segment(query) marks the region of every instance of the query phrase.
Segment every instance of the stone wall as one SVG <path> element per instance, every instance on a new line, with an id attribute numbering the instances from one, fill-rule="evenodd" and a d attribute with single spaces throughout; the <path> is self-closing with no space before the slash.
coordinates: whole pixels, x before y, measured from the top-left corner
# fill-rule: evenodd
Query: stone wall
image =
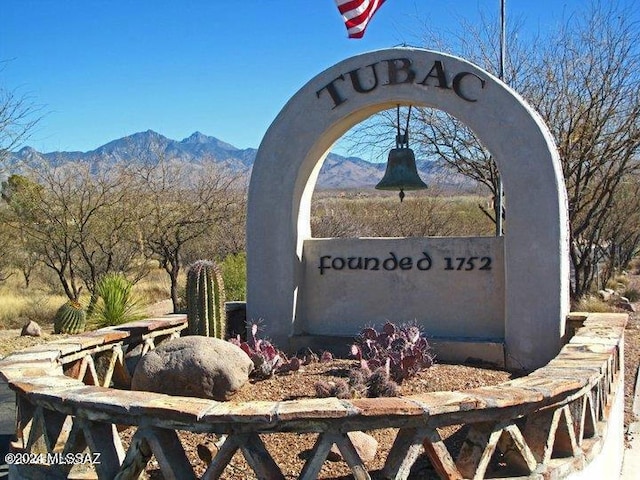
<path id="1" fill-rule="evenodd" d="M 331 399 L 303 399 L 291 401 L 233 403 L 124 390 L 109 387 L 126 386 L 131 374 L 123 351 L 147 352 L 164 339 L 178 336 L 186 326 L 186 317 L 178 315 L 136 322 L 83 334 L 13 353 L 0 361 L 0 373 L 17 395 L 18 409 L 15 453 L 73 453 L 86 451 L 101 454 L 101 463 L 94 468 L 100 479 L 135 479 L 153 456 L 166 478 L 196 478 L 176 431 L 213 432 L 228 435 L 202 478 L 218 478 L 236 451 L 241 451 L 259 478 L 285 478 L 258 436 L 287 432 L 318 432 L 317 444 L 298 477 L 308 479 L 316 478 L 331 445 L 336 444 L 358 480 L 371 478 L 347 434 L 352 431 L 397 427 L 398 435 L 380 475 L 384 478 L 406 478 L 418 455 L 424 453 L 442 479 L 487 478 L 490 458 L 498 451 L 509 474 L 501 478 L 554 479 L 569 478 L 600 460 L 621 440 L 624 328 L 628 316 L 621 314 L 574 314 L 569 317 L 570 330 L 575 333 L 554 360 L 528 375 L 496 386 L 453 392 L 424 393 L 407 397 L 345 400 Z M 70 466 L 32 464 L 11 466 L 12 478 L 64 478 Z M 467 434 L 457 458 L 453 458 L 437 429 L 449 425 L 466 425 Z M 117 432 L 117 425 L 133 425 L 136 431 L 129 449 L 125 452 Z"/>
<path id="2" fill-rule="evenodd" d="M 295 334 L 356 336 L 365 325 L 381 325 L 390 320 L 397 324 L 416 322 L 427 337 L 502 341 L 504 337 L 504 314 L 505 294 L 503 237 L 445 238 L 379 238 L 309 239 L 304 242 L 303 263 L 305 288 L 301 293 L 297 305 Z"/>

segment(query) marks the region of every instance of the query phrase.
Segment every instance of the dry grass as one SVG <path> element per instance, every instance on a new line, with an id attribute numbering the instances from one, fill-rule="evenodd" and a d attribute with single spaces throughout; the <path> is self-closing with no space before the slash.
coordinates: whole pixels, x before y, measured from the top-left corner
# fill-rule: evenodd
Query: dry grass
<path id="1" fill-rule="evenodd" d="M 170 297 L 170 281 L 165 269 L 156 268 L 151 270 L 144 278 L 134 285 L 134 293 L 140 300 L 143 305 L 150 305 L 164 300 Z M 184 284 L 185 280 L 184 276 L 184 272 L 182 272 L 179 280 L 180 284 Z"/>
<path id="2" fill-rule="evenodd" d="M 623 290 L 629 286 L 630 280 L 628 275 L 617 275 L 607 281 L 606 287 L 615 290 Z"/>
<path id="3" fill-rule="evenodd" d="M 26 290 L 20 283 L 20 279 L 16 276 L 12 276 L 5 282 L 0 285 L 0 329 L 20 328 L 25 324 L 32 320 L 42 324 L 50 323 L 56 310 L 66 301 L 66 296 L 50 292 L 45 286 L 35 285 Z"/>
<path id="4" fill-rule="evenodd" d="M 56 310 L 67 301 L 67 297 L 59 292 L 53 291 L 51 286 L 35 279 L 29 288 L 25 288 L 21 278 L 16 274 L 0 284 L 0 329 L 15 329 L 20 328 L 30 321 L 35 321 L 43 327 L 52 323 Z M 165 271 L 160 269 L 154 269 L 143 279 L 134 286 L 134 293 L 140 300 L 142 306 L 150 305 L 169 298 L 170 286 L 168 277 Z M 80 300 L 85 306 L 88 302 L 88 296 L 84 295 Z"/>
<path id="5" fill-rule="evenodd" d="M 619 312 L 612 304 L 604 301 L 598 297 L 591 295 L 587 295 L 572 305 L 572 310 L 575 311 L 597 313 Z"/>

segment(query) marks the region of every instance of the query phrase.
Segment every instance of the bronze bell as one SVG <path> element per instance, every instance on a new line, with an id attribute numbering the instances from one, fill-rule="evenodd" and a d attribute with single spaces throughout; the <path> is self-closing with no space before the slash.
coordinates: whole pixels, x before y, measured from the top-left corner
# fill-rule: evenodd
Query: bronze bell
<path id="1" fill-rule="evenodd" d="M 374 188 L 382 190 L 399 190 L 400 202 L 405 197 L 404 190 L 416 190 L 428 188 L 419 176 L 416 165 L 414 153 L 408 146 L 403 147 L 399 146 L 397 141 L 397 147 L 392 149 L 389 153 L 385 174 L 381 181 Z"/>

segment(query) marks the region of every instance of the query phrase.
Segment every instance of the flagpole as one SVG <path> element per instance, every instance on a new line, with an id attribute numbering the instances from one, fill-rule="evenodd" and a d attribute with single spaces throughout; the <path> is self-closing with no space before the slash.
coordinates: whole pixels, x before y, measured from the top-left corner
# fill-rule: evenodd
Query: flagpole
<path id="1" fill-rule="evenodd" d="M 505 71 L 506 45 L 506 0 L 501 0 L 500 19 L 501 24 L 500 31 L 500 43 L 499 78 L 504 81 Z"/>
<path id="2" fill-rule="evenodd" d="M 506 0 L 501 0 L 500 15 L 500 45 L 499 68 L 499 79 L 504 81 L 505 73 L 506 45 Z M 504 195 L 503 188 L 503 184 L 500 176 L 498 172 L 498 182 L 496 196 L 497 205 L 496 214 L 496 236 L 503 236 L 503 220 L 502 216 L 503 208 L 503 199 Z"/>

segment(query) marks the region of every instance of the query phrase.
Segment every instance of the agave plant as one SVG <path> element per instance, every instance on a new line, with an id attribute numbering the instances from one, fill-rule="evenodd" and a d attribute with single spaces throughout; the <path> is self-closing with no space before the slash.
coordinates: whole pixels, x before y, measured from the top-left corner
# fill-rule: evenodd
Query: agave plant
<path id="1" fill-rule="evenodd" d="M 111 273 L 103 276 L 98 282 L 96 286 L 96 293 L 98 299 L 91 316 L 91 321 L 97 327 L 101 327 L 120 324 L 138 320 L 144 317 L 139 305 L 132 292 L 133 284 L 125 278 L 122 274 Z"/>

